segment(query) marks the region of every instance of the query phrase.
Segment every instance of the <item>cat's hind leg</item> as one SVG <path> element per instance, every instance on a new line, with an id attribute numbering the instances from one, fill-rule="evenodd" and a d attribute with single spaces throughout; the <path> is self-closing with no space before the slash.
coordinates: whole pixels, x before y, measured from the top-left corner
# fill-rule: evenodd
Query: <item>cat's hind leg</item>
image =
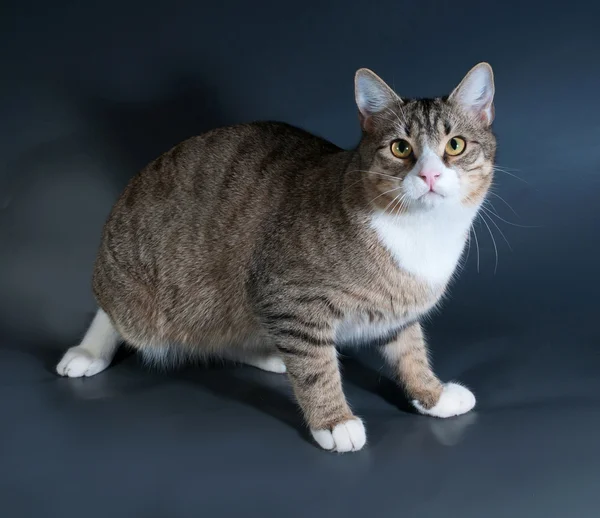
<path id="1" fill-rule="evenodd" d="M 106 369 L 110 364 L 115 354 L 121 338 L 108 316 L 103 310 L 99 309 L 96 314 L 80 345 L 70 348 L 64 355 L 56 368 L 57 373 L 62 376 L 73 377 L 93 376 Z"/>
<path id="2" fill-rule="evenodd" d="M 282 358 L 275 353 L 269 354 L 261 354 L 258 353 L 254 354 L 246 354 L 240 357 L 238 361 L 265 371 L 275 373 L 285 373 L 287 369 Z"/>
<path id="3" fill-rule="evenodd" d="M 221 351 L 219 356 L 230 361 L 247 365 L 269 372 L 282 374 L 286 372 L 286 367 L 282 358 L 275 349 L 257 348 L 259 349 L 249 348 L 245 348 L 242 350 L 235 350 Z"/>
<path id="4" fill-rule="evenodd" d="M 269 372 L 281 374 L 286 373 L 286 366 L 281 355 L 272 342 L 269 336 L 259 331 L 252 330 L 252 331 L 242 333 L 242 337 L 236 341 L 237 345 L 221 348 L 217 354 L 227 360 L 248 365 Z"/>

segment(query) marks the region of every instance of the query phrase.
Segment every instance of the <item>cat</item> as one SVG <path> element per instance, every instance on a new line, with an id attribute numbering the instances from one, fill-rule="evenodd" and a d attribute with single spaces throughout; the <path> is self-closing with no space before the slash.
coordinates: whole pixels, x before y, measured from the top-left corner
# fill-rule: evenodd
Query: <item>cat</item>
<path id="1" fill-rule="evenodd" d="M 358 451 L 367 443 L 364 422 L 351 411 L 343 392 L 336 348 L 361 345 L 379 348 L 415 408 L 422 414 L 443 418 L 467 413 L 476 405 L 473 393 L 459 383 L 442 383 L 432 371 L 420 321 L 439 303 L 463 253 L 470 228 L 492 182 L 496 142 L 491 126 L 494 118 L 494 79 L 490 64 L 481 63 L 471 69 L 449 96 L 430 99 L 402 99 L 374 72 L 362 68 L 355 74 L 355 97 L 363 136 L 355 150 L 344 150 L 317 136 L 283 123 L 259 122 L 223 127 L 186 140 L 152 162 L 132 179 L 114 206 L 105 225 L 93 275 L 93 289 L 99 308 L 81 344 L 68 350 L 56 368 L 60 376 L 93 376 L 108 367 L 121 340 L 138 349 L 151 361 L 163 362 L 195 355 L 231 359 L 275 373 L 287 373 L 296 398 L 314 440 L 321 448 L 338 452 Z"/>

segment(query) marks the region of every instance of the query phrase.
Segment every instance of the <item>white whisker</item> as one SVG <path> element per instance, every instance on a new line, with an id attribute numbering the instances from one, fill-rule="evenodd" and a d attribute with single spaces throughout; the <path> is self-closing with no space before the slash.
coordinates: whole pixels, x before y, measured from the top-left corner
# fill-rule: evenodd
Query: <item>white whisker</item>
<path id="1" fill-rule="evenodd" d="M 520 217 L 513 207 L 503 198 L 499 195 L 491 190 L 490 189 L 489 193 L 494 196 L 498 198 L 506 205 L 507 205 L 510 210 L 518 217 Z M 490 203 L 492 206 L 493 208 L 493 205 L 490 201 Z"/>
<path id="2" fill-rule="evenodd" d="M 397 220 L 404 209 L 404 204 L 407 198 L 407 193 L 404 193 L 400 198 L 398 203 L 394 208 L 393 210 L 397 211 L 396 212 L 394 220 L 396 221 Z"/>
<path id="3" fill-rule="evenodd" d="M 465 258 L 465 263 L 467 262 L 469 257 L 470 257 L 471 241 L 471 234 L 470 230 L 469 230 L 467 238 L 467 254 Z"/>
<path id="4" fill-rule="evenodd" d="M 522 225 L 511 222 L 506 220 L 500 216 L 495 212 L 491 211 L 487 209 L 482 205 L 482 209 L 486 210 L 489 214 L 493 216 L 507 224 L 517 227 L 522 228 L 543 228 L 540 226 L 536 226 Z"/>
<path id="5" fill-rule="evenodd" d="M 387 194 L 398 190 L 401 189 L 401 186 L 398 186 L 390 190 L 384 191 L 386 192 L 381 193 L 372 200 L 369 203 L 369 205 L 382 196 L 383 196 Z"/>
<path id="6" fill-rule="evenodd" d="M 494 274 L 496 274 L 498 266 L 498 251 L 496 242 L 490 227 L 489 226 L 485 218 L 484 217 L 484 213 L 480 213 L 481 219 L 487 228 L 492 240 L 495 252 L 495 263 Z"/>
<path id="7" fill-rule="evenodd" d="M 395 196 L 389 204 L 384 208 L 383 212 L 385 213 L 390 206 L 402 195 L 400 193 L 399 195 Z"/>
<path id="8" fill-rule="evenodd" d="M 474 225 L 470 228 L 473 230 L 473 234 L 475 239 L 477 254 L 477 272 L 480 273 L 480 252 L 477 235 L 476 232 Z"/>
<path id="9" fill-rule="evenodd" d="M 361 170 L 352 170 L 354 171 L 350 171 L 347 173 L 359 172 L 377 175 L 394 180 L 395 180 L 399 181 L 400 180 L 396 177 L 373 171 Z M 359 178 L 359 179 L 343 188 L 343 191 L 352 187 L 363 180 L 363 177 Z"/>
<path id="10" fill-rule="evenodd" d="M 512 253 L 513 250 L 507 238 L 498 225 L 490 216 L 487 210 L 483 207 L 482 208 L 485 212 L 481 214 L 487 213 L 488 215 L 489 221 L 496 227 L 507 244 Z"/>
<path id="11" fill-rule="evenodd" d="M 508 171 L 500 167 L 496 166 L 492 166 L 493 170 L 499 172 L 501 172 L 515 178 L 516 179 L 530 186 L 531 186 L 530 182 L 529 182 L 515 174 Z"/>

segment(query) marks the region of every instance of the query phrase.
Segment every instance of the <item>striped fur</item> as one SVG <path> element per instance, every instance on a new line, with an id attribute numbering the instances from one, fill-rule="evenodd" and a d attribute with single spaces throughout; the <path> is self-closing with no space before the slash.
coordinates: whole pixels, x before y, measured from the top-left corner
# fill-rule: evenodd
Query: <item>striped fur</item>
<path id="1" fill-rule="evenodd" d="M 440 99 L 401 100 L 376 75 L 364 70 L 357 73 L 357 97 L 364 136 L 356 149 L 345 151 L 314 135 L 282 123 L 263 122 L 220 128 L 181 143 L 154 161 L 132 179 L 112 210 L 105 227 L 92 281 L 97 301 L 123 339 L 155 362 L 174 350 L 178 359 L 192 355 L 225 357 L 263 366 L 260 359 L 281 356 L 306 420 L 321 446 L 342 451 L 361 448 L 365 438 L 361 420 L 355 419 L 342 390 L 336 347 L 366 343 L 381 348 L 410 397 L 425 409 L 435 408 L 444 388 L 430 368 L 419 321 L 441 299 L 465 244 L 468 228 L 491 182 L 495 143 L 488 119 L 464 103 L 465 91 Z M 430 275 L 419 269 L 424 260 L 408 260 L 427 240 L 435 251 L 437 226 L 459 211 L 467 215 L 452 244 L 455 254 L 440 275 Z M 452 182 L 443 196 L 414 194 L 423 187 L 418 172 L 426 149 Z M 444 145 L 453 134 L 467 138 L 467 151 L 459 157 L 443 156 Z M 401 161 L 390 153 L 390 143 L 399 138 L 410 140 L 415 155 Z M 429 270 L 439 274 L 437 253 L 428 253 Z M 384 232 L 373 222 L 382 216 L 389 218 Z M 61 375 L 80 375 L 62 365 Z M 472 96 L 478 103 L 486 90 Z M 416 228 L 415 238 L 405 237 Z M 407 195 L 399 203 L 398 192 Z"/>

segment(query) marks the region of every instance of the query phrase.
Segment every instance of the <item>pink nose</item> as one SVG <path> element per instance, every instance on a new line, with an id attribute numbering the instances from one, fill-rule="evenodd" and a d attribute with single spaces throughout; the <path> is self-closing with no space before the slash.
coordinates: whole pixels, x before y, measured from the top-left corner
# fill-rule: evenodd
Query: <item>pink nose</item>
<path id="1" fill-rule="evenodd" d="M 421 170 L 419 176 L 426 184 L 429 188 L 430 191 L 432 191 L 436 182 L 442 174 L 438 171 L 432 170 Z"/>

